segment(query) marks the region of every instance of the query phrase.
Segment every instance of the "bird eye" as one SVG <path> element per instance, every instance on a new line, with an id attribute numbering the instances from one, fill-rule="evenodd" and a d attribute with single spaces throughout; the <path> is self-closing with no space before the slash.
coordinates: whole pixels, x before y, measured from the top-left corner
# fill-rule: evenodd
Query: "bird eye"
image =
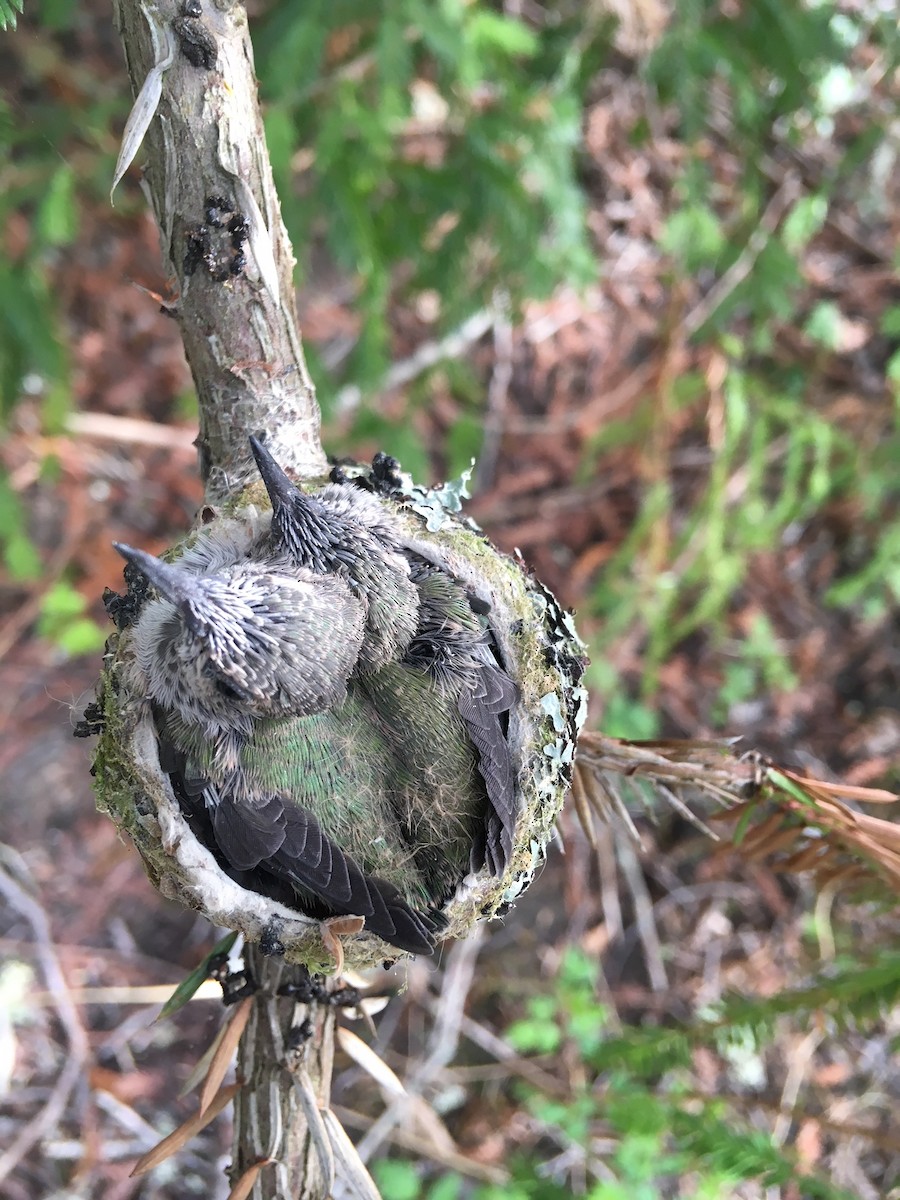
<path id="1" fill-rule="evenodd" d="M 221 677 L 214 678 L 214 686 L 219 694 L 224 698 L 231 700 L 239 701 L 247 699 L 246 693 L 240 688 Z"/>

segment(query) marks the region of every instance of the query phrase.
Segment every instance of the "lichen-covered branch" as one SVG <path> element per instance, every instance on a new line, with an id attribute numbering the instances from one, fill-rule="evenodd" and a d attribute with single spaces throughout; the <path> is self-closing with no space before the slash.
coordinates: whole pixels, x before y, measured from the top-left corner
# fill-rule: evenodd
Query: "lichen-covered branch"
<path id="1" fill-rule="evenodd" d="M 292 278 L 294 258 L 281 218 L 263 133 L 246 12 L 240 3 L 117 0 L 117 19 L 133 89 L 143 108 L 135 114 L 138 135 L 146 127 L 142 148 L 136 151 L 158 223 L 164 264 L 172 282 L 171 314 L 178 320 L 198 395 L 200 415 L 199 460 L 210 503 L 230 497 L 252 472 L 247 435 L 266 432 L 269 446 L 288 470 L 305 478 L 324 474 L 325 460 L 319 439 L 319 415 L 297 328 Z"/>

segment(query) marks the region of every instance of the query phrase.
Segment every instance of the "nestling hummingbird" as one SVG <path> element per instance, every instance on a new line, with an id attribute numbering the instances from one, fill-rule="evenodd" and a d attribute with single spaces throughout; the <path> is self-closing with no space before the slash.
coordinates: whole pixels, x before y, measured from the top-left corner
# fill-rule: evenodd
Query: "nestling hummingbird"
<path id="1" fill-rule="evenodd" d="M 482 615 L 456 580 L 407 546 L 388 502 L 348 484 L 332 485 L 307 497 L 286 478 L 259 442 L 253 447 L 274 506 L 271 522 L 262 521 L 258 538 L 220 538 L 170 564 L 123 545 L 116 548 L 160 593 L 143 606 L 132 632 L 134 685 L 152 704 L 163 767 L 189 820 L 237 881 L 314 915 L 362 915 L 368 930 L 401 949 L 430 954 L 441 922 L 439 911 L 470 869 L 501 873 L 509 857 L 516 812 L 515 772 L 505 731 L 518 690 L 501 665 Z"/>
<path id="2" fill-rule="evenodd" d="M 515 772 L 507 736 L 508 716 L 518 696 L 517 688 L 501 666 L 479 603 L 469 598 L 461 585 L 409 543 L 387 502 L 351 484 L 334 484 L 307 495 L 292 483 L 258 438 L 249 441 L 272 504 L 271 551 L 288 557 L 297 567 L 345 578 L 366 606 L 364 642 L 355 674 L 360 692 L 368 698 L 380 723 L 408 769 L 410 783 L 400 790 L 400 824 L 436 899 L 444 899 L 458 883 L 466 856 L 473 871 L 486 865 L 494 876 L 502 873 L 510 857 L 516 814 Z"/>

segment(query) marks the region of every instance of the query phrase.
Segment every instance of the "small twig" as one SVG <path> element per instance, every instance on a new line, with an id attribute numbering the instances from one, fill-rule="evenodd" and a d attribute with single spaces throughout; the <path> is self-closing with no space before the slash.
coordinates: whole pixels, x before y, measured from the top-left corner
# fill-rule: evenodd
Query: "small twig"
<path id="1" fill-rule="evenodd" d="M 59 1075 L 43 1108 L 22 1130 L 0 1158 L 0 1181 L 6 1178 L 30 1151 L 59 1121 L 77 1084 L 84 1076 L 89 1054 L 88 1040 L 69 992 L 67 983 L 56 954 L 47 917 L 42 907 L 9 873 L 4 865 L 0 862 L 0 890 L 9 905 L 18 911 L 30 924 L 35 936 L 35 952 L 48 987 L 55 998 L 55 1006 L 68 1043 L 68 1052 Z M 28 878 L 27 866 L 22 858 L 8 846 L 2 846 L 2 855 L 23 878 Z"/>
<path id="2" fill-rule="evenodd" d="M 253 996 L 246 996 L 233 1011 L 229 1020 L 225 1026 L 209 1065 L 199 1096 L 199 1112 L 204 1113 L 220 1090 L 235 1054 L 239 1042 L 248 1021 L 253 1000 Z"/>
<path id="3" fill-rule="evenodd" d="M 367 394 L 373 399 L 411 382 L 440 362 L 459 358 L 492 327 L 496 314 L 490 310 L 481 310 L 468 318 L 456 329 L 441 339 L 430 341 L 418 347 L 411 356 L 392 365 L 382 378 Z M 337 392 L 335 399 L 335 411 L 342 413 L 354 411 L 362 401 L 363 391 L 356 385 L 348 385 Z"/>
<path id="4" fill-rule="evenodd" d="M 159 1133 L 135 1111 L 132 1107 L 101 1087 L 94 1086 L 94 1097 L 97 1107 L 111 1117 L 121 1128 L 141 1141 L 141 1152 L 145 1152 L 159 1141 Z"/>
<path id="5" fill-rule="evenodd" d="M 727 820 L 734 825 L 731 848 L 747 860 L 765 859 L 778 871 L 795 873 L 814 871 L 819 889 L 861 884 L 874 878 L 900 891 L 900 836 L 896 823 L 864 812 L 858 804 L 886 805 L 900 801 L 900 796 L 882 789 L 827 783 L 778 767 L 755 754 L 739 754 L 733 742 L 696 740 L 639 742 L 587 732 L 580 740 L 573 787 L 579 794 L 579 815 L 586 809 L 607 821 L 627 811 L 619 787 L 626 789 L 640 783 L 652 789 L 683 816 L 690 810 L 689 799 L 706 795 L 723 809 L 708 814 L 707 821 Z"/>
<path id="6" fill-rule="evenodd" d="M 297 1065 L 291 1069 L 297 1098 L 302 1108 L 308 1129 L 311 1144 L 318 1160 L 319 1169 L 327 1194 L 333 1191 L 335 1180 L 335 1163 L 331 1140 L 325 1122 L 317 1091 L 309 1074 L 303 1066 Z"/>
<path id="7" fill-rule="evenodd" d="M 596 858 L 600 884 L 601 903 L 606 930 L 610 942 L 616 942 L 622 935 L 624 926 L 621 907 L 616 866 L 613 830 L 605 824 L 596 834 Z"/>
<path id="8" fill-rule="evenodd" d="M 118 986 L 70 988 L 69 995 L 76 1005 L 129 1005 L 146 1006 L 164 1004 L 171 996 L 175 984 L 140 986 Z M 221 1003 L 222 996 L 221 985 L 213 980 L 208 980 L 199 987 L 190 998 L 190 1002 L 201 1000 L 213 1000 Z M 30 996 L 29 1003 L 39 1008 L 55 1004 L 55 995 L 49 991 L 39 991 Z"/>
<path id="9" fill-rule="evenodd" d="M 381 1196 L 375 1183 L 359 1156 L 335 1111 L 327 1108 L 322 1115 L 336 1163 L 340 1168 L 340 1180 L 337 1191 L 332 1195 L 339 1197 L 349 1192 L 356 1196 L 357 1200 L 381 1200 Z"/>
<path id="10" fill-rule="evenodd" d="M 198 1133 L 215 1119 L 234 1099 L 241 1087 L 239 1082 L 224 1088 L 202 1114 L 197 1112 L 140 1158 L 131 1171 L 133 1177 L 145 1174 L 156 1166 L 165 1161 L 188 1143 Z"/>
<path id="11" fill-rule="evenodd" d="M 447 1151 L 439 1148 L 404 1127 L 391 1130 L 389 1141 L 395 1145 L 425 1158 L 429 1158 L 450 1170 L 455 1171 L 470 1178 L 500 1186 L 508 1183 L 509 1175 L 503 1168 L 490 1166 L 473 1160 L 458 1152 Z M 343 1124 L 366 1130 L 370 1125 L 369 1117 L 342 1106 L 335 1106 L 331 1114 Z"/>
<path id="12" fill-rule="evenodd" d="M 814 1027 L 802 1040 L 789 1057 L 788 1068 L 781 1096 L 780 1111 L 776 1119 L 772 1135 L 773 1144 L 777 1146 L 783 1145 L 788 1136 L 795 1117 L 794 1110 L 802 1083 L 815 1053 L 824 1036 L 822 1030 Z"/>
<path id="13" fill-rule="evenodd" d="M 643 947 L 649 980 L 654 991 L 660 993 L 668 990 L 669 985 L 662 957 L 662 949 L 653 914 L 653 906 L 640 864 L 631 842 L 623 837 L 618 846 L 619 859 L 634 902 L 635 918 L 639 938 Z"/>
<path id="14" fill-rule="evenodd" d="M 429 1051 L 409 1082 L 405 1094 L 397 1097 L 366 1133 L 356 1148 L 363 1162 L 369 1161 L 407 1113 L 411 1099 L 420 1098 L 434 1079 L 455 1055 L 458 1046 L 466 999 L 472 984 L 477 957 L 484 937 L 483 927 L 479 926 L 468 938 L 455 944 L 449 952 Z"/>
<path id="15" fill-rule="evenodd" d="M 478 957 L 484 943 L 485 925 L 478 925 L 466 939 L 455 943 L 448 954 L 441 988 L 436 1022 L 430 1038 L 431 1044 L 428 1054 L 414 1075 L 414 1081 L 420 1088 L 431 1081 L 456 1055 L 466 1002 L 473 982 Z"/>
<path id="16" fill-rule="evenodd" d="M 513 328 L 509 313 L 509 297 L 505 293 L 496 297 L 494 327 L 494 358 L 483 425 L 484 434 L 476 472 L 476 491 L 488 490 L 493 481 L 504 431 L 504 424 L 513 372 L 514 354 Z"/>
<path id="17" fill-rule="evenodd" d="M 135 418 L 122 417 L 111 414 L 88 412 L 75 412 L 68 415 L 66 422 L 66 431 L 73 436 L 109 440 L 126 444 L 145 445 L 188 452 L 194 450 L 197 436 L 196 430 L 161 424 Z"/>
<path id="18" fill-rule="evenodd" d="M 738 257 L 688 315 L 682 324 L 679 333 L 685 339 L 692 337 L 712 316 L 735 289 L 748 278 L 757 260 L 784 216 L 803 191 L 799 174 L 791 173 L 786 176 L 769 202 L 742 252 Z"/>
<path id="19" fill-rule="evenodd" d="M 566 1086 L 557 1078 L 544 1070 L 532 1060 L 522 1056 L 500 1037 L 480 1023 L 469 1017 L 464 1017 L 461 1022 L 461 1031 L 468 1039 L 492 1056 L 507 1069 L 510 1074 L 516 1075 L 548 1095 L 559 1098 L 565 1098 L 568 1094 Z"/>

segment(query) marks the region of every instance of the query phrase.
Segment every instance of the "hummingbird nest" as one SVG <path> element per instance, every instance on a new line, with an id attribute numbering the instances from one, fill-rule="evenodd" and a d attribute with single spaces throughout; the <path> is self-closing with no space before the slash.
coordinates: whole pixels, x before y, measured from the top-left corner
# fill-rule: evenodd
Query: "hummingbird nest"
<path id="1" fill-rule="evenodd" d="M 515 799 L 511 839 L 498 867 L 463 870 L 451 894 L 441 899 L 435 937 L 462 937 L 480 920 L 503 915 L 535 877 L 572 778 L 576 739 L 586 714 L 586 693 L 580 682 L 587 659 L 571 617 L 517 559 L 500 553 L 460 511 L 466 479 L 434 489 L 419 488 L 388 459 L 378 455 L 370 468 L 357 465 L 336 467 L 330 481 L 378 495 L 406 551 L 444 573 L 462 589 L 488 631 L 495 658 L 515 685 L 516 699 L 503 718 Z M 96 704 L 89 707 L 82 732 L 100 734 L 93 767 L 98 804 L 136 844 L 151 882 L 161 893 L 203 913 L 213 924 L 241 932 L 246 938 L 317 973 L 334 970 L 333 942 L 323 930 L 321 914 L 307 915 L 299 906 L 252 889 L 240 872 L 232 871 L 189 819 L 160 746 L 158 713 L 142 685 L 135 630 L 154 593 L 139 569 L 128 566 L 124 596 L 108 591 L 104 602 L 117 627 L 107 644 Z M 198 556 L 198 546 L 215 542 L 219 530 L 245 529 L 248 544 L 273 525 L 271 495 L 256 481 L 220 509 L 203 508 L 197 527 L 163 557 L 174 566 Z M 405 952 L 364 927 L 340 938 L 346 963 L 353 967 L 375 965 Z M 303 494 L 316 494 L 328 481 L 303 481 Z"/>

